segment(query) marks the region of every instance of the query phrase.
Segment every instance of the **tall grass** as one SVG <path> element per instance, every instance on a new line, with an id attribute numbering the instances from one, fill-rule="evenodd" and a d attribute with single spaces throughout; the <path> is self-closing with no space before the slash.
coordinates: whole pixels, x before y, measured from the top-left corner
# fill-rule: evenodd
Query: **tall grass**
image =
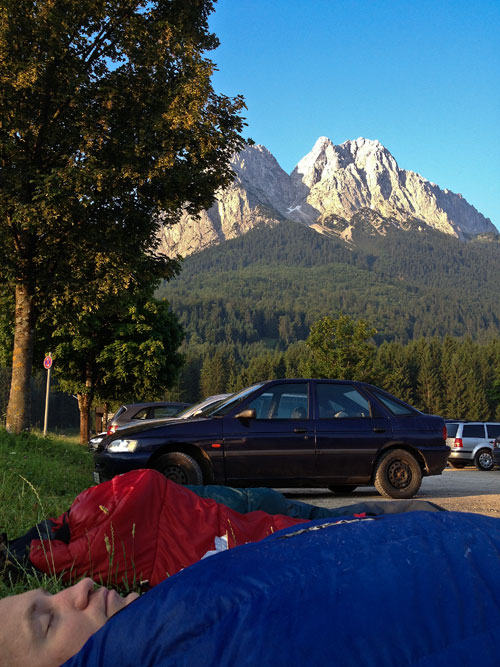
<path id="1" fill-rule="evenodd" d="M 10 539 L 20 536 L 33 526 L 48 517 L 56 517 L 68 509 L 77 494 L 92 485 L 91 473 L 93 466 L 92 457 L 86 449 L 78 444 L 78 437 L 44 436 L 28 433 L 15 436 L 0 429 L 0 532 L 6 532 Z M 14 587 L 7 585 L 0 581 L 0 597 L 31 588 L 41 586 L 50 590 L 59 590 L 60 582 L 49 577 L 41 576 L 31 577 Z"/>

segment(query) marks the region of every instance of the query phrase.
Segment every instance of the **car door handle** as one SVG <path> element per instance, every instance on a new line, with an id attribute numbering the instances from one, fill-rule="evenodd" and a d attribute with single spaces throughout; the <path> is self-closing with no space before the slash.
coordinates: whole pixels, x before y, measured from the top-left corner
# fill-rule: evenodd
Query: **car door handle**
<path id="1" fill-rule="evenodd" d="M 374 427 L 373 430 L 376 433 L 382 433 L 386 432 L 386 429 L 381 427 Z"/>
<path id="2" fill-rule="evenodd" d="M 294 428 L 294 433 L 306 433 L 307 431 L 307 429 L 305 428 Z"/>

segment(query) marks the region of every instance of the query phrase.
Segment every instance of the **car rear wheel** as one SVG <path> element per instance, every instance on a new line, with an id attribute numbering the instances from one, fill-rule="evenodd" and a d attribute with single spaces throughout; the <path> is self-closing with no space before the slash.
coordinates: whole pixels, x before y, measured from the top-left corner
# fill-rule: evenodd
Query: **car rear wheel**
<path id="1" fill-rule="evenodd" d="M 453 468 L 457 469 L 461 469 L 465 467 L 466 463 L 462 461 L 452 461 L 448 460 L 449 465 Z"/>
<path id="2" fill-rule="evenodd" d="M 203 484 L 203 477 L 201 469 L 199 465 L 194 458 L 182 452 L 172 452 L 163 455 L 158 458 L 154 464 L 154 468 L 163 474 L 167 478 L 179 484 L 184 485 L 188 484 L 193 485 L 199 485 Z"/>
<path id="3" fill-rule="evenodd" d="M 482 471 L 489 471 L 493 469 L 494 465 L 494 461 L 492 453 L 489 449 L 480 449 L 476 454 L 474 458 L 474 464 L 476 468 Z"/>
<path id="4" fill-rule="evenodd" d="M 345 485 L 336 484 L 332 485 L 328 485 L 328 489 L 332 492 L 338 495 L 346 495 L 351 493 L 358 487 L 355 485 Z"/>
<path id="5" fill-rule="evenodd" d="M 402 499 L 412 498 L 418 491 L 421 485 L 422 477 L 422 471 L 417 461 L 413 455 L 406 451 L 401 449 L 396 449 L 388 452 L 382 456 L 377 466 L 374 479 L 374 484 L 377 490 L 382 496 L 391 498 Z"/>

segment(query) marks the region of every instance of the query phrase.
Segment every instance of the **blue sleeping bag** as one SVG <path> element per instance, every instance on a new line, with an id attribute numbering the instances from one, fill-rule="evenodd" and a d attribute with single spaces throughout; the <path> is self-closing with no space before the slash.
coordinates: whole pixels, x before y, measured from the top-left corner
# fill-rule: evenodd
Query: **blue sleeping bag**
<path id="1" fill-rule="evenodd" d="M 201 561 L 161 583 L 108 621 L 66 665 L 73 667 L 110 666 L 234 667 L 239 665 L 265 667 L 339 666 L 344 667 L 417 665 L 423 667 L 478 665 L 484 667 L 500 665 L 497 631 L 500 626 L 500 520 L 480 515 L 449 512 L 415 512 L 357 519 L 315 521 L 276 533 L 261 542 L 240 546 Z"/>

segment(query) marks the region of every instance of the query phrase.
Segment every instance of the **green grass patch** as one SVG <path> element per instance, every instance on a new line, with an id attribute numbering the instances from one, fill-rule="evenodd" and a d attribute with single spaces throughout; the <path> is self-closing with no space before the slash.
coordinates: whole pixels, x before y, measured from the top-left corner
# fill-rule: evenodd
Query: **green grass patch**
<path id="1" fill-rule="evenodd" d="M 1 429 L 0 434 L 0 530 L 7 532 L 10 537 L 20 535 L 44 518 L 57 516 L 68 508 L 78 493 L 92 485 L 92 475 L 93 463 L 91 454 L 83 447 L 77 444 L 77 438 L 69 438 L 61 436 L 40 436 L 33 434 L 12 435 Z"/>
<path id="2" fill-rule="evenodd" d="M 43 519 L 58 516 L 68 509 L 77 495 L 82 491 L 92 485 L 93 460 L 86 448 L 79 445 L 77 436 L 71 437 L 53 435 L 45 436 L 29 433 L 16 436 L 0 429 L 0 532 L 6 532 L 10 540 L 20 536 Z M 50 590 L 58 590 L 61 583 L 40 575 L 40 578 L 31 577 L 13 589 L 0 581 L 0 597 L 17 592 L 41 586 Z"/>

